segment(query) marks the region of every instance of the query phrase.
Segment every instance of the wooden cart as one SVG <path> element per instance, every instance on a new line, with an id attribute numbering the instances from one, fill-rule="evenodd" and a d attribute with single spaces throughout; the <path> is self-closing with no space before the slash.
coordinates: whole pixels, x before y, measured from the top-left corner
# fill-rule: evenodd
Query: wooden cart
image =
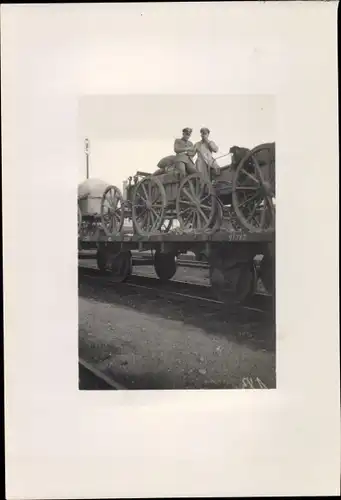
<path id="1" fill-rule="evenodd" d="M 206 179 L 199 173 L 191 174 L 183 178 L 174 167 L 159 176 L 138 171 L 134 177 L 130 177 L 125 200 L 119 188 L 109 185 L 103 194 L 101 202 L 101 219 L 103 229 L 108 236 L 118 235 L 122 230 L 125 218 L 131 219 L 136 233 L 142 236 L 170 232 L 174 220 L 178 221 L 181 232 L 213 233 L 219 230 L 233 230 L 241 228 L 258 233 L 273 231 L 275 226 L 275 143 L 266 143 L 258 146 L 251 150 L 235 147 L 231 148 L 232 160 L 231 164 L 211 172 L 211 179 Z"/>

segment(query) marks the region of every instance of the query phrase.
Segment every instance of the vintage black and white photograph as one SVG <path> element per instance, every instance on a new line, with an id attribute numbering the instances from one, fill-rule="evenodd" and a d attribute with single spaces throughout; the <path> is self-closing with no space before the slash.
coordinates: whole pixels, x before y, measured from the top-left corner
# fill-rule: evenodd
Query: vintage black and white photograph
<path id="1" fill-rule="evenodd" d="M 300 2 L 141 2 L 14 4 L 1 5 L 1 109 L 3 229 L 6 493 L 8 500 L 24 499 L 305 497 L 340 495 L 339 245 L 339 181 L 337 71 L 337 1 Z"/>
<path id="2" fill-rule="evenodd" d="M 79 177 L 78 196 L 79 389 L 272 389 L 276 387 L 275 258 L 275 117 L 275 95 L 102 95 L 81 97 L 78 112 L 80 143 L 84 149 Z"/>

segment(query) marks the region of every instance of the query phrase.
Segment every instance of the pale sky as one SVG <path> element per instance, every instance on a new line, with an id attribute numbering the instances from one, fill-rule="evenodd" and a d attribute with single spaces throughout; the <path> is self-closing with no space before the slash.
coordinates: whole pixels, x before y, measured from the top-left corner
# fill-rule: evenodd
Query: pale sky
<path id="1" fill-rule="evenodd" d="M 88 137 L 90 141 L 90 177 L 95 177 L 116 185 L 121 189 L 123 181 L 138 170 L 150 172 L 155 171 L 157 163 L 162 157 L 173 153 L 173 142 L 176 137 L 180 137 L 182 128 L 187 127 L 193 128 L 192 141 L 200 140 L 199 130 L 203 126 L 210 128 L 212 138 L 219 147 L 218 158 L 221 154 L 228 153 L 230 147 L 234 145 L 251 148 L 261 143 L 275 141 L 275 97 L 270 95 L 115 95 L 103 96 L 86 96 L 79 100 L 79 130 L 80 138 Z M 84 160 L 80 166 L 79 183 L 86 178 L 85 155 Z"/>

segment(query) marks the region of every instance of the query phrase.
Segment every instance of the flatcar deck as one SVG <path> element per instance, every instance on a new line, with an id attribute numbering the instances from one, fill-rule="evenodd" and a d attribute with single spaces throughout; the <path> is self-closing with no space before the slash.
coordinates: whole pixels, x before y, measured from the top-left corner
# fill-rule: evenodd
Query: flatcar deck
<path id="1" fill-rule="evenodd" d="M 146 242 L 153 243 L 160 243 L 165 242 L 169 243 L 220 242 L 272 242 L 275 237 L 275 231 L 261 233 L 242 231 L 219 231 L 213 234 L 205 233 L 198 234 L 194 233 L 156 233 L 143 236 L 136 234 L 126 234 L 122 233 L 117 235 L 107 236 L 104 232 L 100 231 L 93 234 L 89 234 L 81 235 L 79 239 L 82 242 L 102 243 L 109 242 L 122 243 L 120 242 L 142 243 Z"/>

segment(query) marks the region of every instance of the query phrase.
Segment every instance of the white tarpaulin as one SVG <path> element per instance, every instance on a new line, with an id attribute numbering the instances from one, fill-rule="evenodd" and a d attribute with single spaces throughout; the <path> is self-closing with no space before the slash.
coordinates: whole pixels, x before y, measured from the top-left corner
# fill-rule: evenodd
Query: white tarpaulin
<path id="1" fill-rule="evenodd" d="M 90 215 L 96 215 L 100 214 L 101 210 L 101 202 L 103 194 L 105 190 L 109 185 L 108 183 L 99 179 L 91 178 L 83 182 L 78 185 L 78 193 L 79 205 L 83 215 L 87 214 Z"/>

